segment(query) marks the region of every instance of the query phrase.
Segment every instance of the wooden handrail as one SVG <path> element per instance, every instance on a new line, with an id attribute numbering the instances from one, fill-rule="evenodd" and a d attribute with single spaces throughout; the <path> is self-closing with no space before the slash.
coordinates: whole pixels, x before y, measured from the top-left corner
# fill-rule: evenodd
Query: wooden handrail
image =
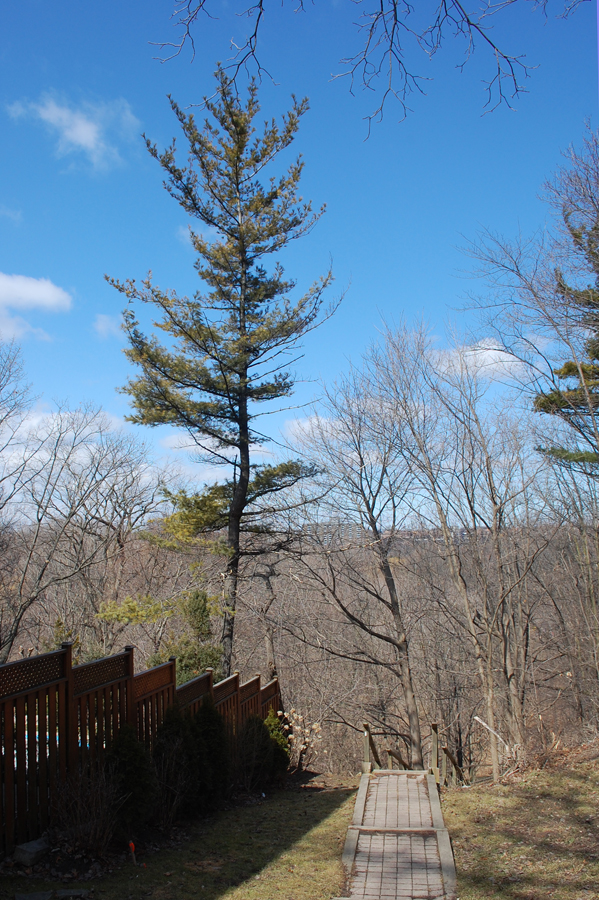
<path id="1" fill-rule="evenodd" d="M 376 764 L 377 764 L 379 769 L 382 769 L 382 764 L 377 750 L 371 733 L 370 727 L 368 723 L 363 723 L 365 738 L 367 735 L 369 749 L 373 756 Z M 370 760 L 365 760 L 366 763 Z"/>
<path id="2" fill-rule="evenodd" d="M 391 762 L 392 758 L 396 759 L 400 764 L 404 770 L 408 770 L 409 768 L 408 764 L 404 760 L 399 751 L 392 748 L 387 748 L 388 762 L 388 768 L 391 769 L 393 764 Z"/>
<path id="3" fill-rule="evenodd" d="M 463 771 L 461 767 L 451 752 L 445 745 L 442 750 L 453 766 L 458 777 L 460 781 L 465 782 Z"/>
<path id="4" fill-rule="evenodd" d="M 437 783 L 445 784 L 447 780 L 447 766 L 448 760 L 452 768 L 452 780 L 458 779 L 462 783 L 467 783 L 463 770 L 452 753 L 446 745 L 441 747 L 441 759 L 438 758 L 439 750 L 439 731 L 446 731 L 436 723 L 431 723 L 431 730 L 432 743 L 431 752 L 431 767 L 429 771 L 434 775 Z M 375 744 L 369 723 L 363 722 L 364 746 L 364 764 L 363 771 L 371 772 L 373 767 L 382 770 L 383 766 Z M 409 771 L 410 767 L 402 755 L 399 749 L 389 747 L 385 749 L 387 756 L 387 768 L 392 769 L 392 760 L 396 760 L 403 770 Z"/>

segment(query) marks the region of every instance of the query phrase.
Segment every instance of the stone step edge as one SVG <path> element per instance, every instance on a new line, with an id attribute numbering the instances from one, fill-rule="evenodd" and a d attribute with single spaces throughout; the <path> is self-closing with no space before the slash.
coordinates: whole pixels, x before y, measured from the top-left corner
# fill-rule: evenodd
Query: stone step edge
<path id="1" fill-rule="evenodd" d="M 400 828 L 381 826 L 374 826 L 356 825 L 350 824 L 347 829 L 355 829 L 364 833 L 371 834 L 379 833 L 388 834 L 407 834 L 405 835 L 416 834 L 435 835 L 439 832 L 448 830 L 446 828 L 424 827 L 410 827 Z"/>

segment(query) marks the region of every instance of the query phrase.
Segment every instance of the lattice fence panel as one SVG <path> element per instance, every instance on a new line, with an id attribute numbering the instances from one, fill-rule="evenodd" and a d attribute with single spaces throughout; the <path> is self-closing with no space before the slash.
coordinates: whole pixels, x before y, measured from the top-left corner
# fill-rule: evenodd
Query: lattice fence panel
<path id="1" fill-rule="evenodd" d="M 128 677 L 129 658 L 130 654 L 126 652 L 114 656 L 73 667 L 74 694 L 82 694 L 107 684 L 121 680 Z"/>
<path id="2" fill-rule="evenodd" d="M 65 654 L 63 650 L 54 652 L 31 658 L 21 660 L 0 666 L 0 699 L 9 697 L 25 691 L 29 691 L 37 687 L 55 682 L 65 677 Z"/>
<path id="3" fill-rule="evenodd" d="M 176 694 L 178 705 L 182 708 L 189 708 L 192 714 L 196 712 L 204 698 L 212 693 L 212 677 L 210 671 L 204 674 L 183 685 L 176 690 Z"/>

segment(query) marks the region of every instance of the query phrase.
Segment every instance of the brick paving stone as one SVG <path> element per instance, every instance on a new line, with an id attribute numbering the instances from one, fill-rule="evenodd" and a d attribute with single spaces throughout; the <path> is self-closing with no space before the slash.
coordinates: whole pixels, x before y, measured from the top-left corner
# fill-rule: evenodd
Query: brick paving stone
<path id="1" fill-rule="evenodd" d="M 450 895 L 444 892 L 443 872 L 439 841 L 440 828 L 434 828 L 428 777 L 423 773 L 395 773 L 375 773 L 368 777 L 368 786 L 360 822 L 354 819 L 353 834 L 357 834 L 357 840 L 353 839 L 354 854 L 348 896 L 353 900 L 447 900 Z M 441 817 L 437 811 L 437 827 Z"/>

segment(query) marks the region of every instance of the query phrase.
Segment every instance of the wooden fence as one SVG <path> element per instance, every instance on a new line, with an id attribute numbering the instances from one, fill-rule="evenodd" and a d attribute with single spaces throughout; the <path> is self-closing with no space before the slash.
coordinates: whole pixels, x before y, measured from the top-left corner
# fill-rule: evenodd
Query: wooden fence
<path id="1" fill-rule="evenodd" d="M 39 837 L 48 827 L 52 806 L 62 783 L 69 774 L 102 760 L 119 728 L 126 723 L 135 726 L 139 739 L 150 747 L 167 708 L 173 705 L 195 712 L 207 696 L 211 696 L 225 721 L 229 735 L 234 737 L 249 715 L 258 714 L 265 719 L 271 707 L 276 712 L 282 706 L 277 678 L 262 687 L 259 674 L 242 685 L 238 673 L 213 686 L 212 670 L 177 688 L 175 657 L 162 665 L 138 674 L 134 674 L 134 647 L 128 646 L 120 654 L 77 666 L 72 666 L 72 645 L 65 642 L 60 650 L 0 666 L 0 858 L 19 844 Z"/>

